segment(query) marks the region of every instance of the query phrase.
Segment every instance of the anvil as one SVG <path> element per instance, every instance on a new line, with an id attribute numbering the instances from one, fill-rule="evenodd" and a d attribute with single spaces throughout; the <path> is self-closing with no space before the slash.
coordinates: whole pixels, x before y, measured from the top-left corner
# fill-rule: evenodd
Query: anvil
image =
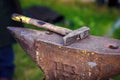
<path id="1" fill-rule="evenodd" d="M 109 78 L 120 74 L 120 40 L 113 39 L 101 37 L 94 36 L 90 36 L 82 40 L 80 40 L 68 46 L 64 46 L 63 44 L 63 40 L 62 37 L 64 36 L 55 33 L 44 31 L 32 30 L 34 29 L 19 28 L 9 27 L 8 29 L 10 30 L 16 39 L 22 47 L 26 52 L 39 67 L 43 72 L 45 75 L 45 80 L 108 80 Z"/>

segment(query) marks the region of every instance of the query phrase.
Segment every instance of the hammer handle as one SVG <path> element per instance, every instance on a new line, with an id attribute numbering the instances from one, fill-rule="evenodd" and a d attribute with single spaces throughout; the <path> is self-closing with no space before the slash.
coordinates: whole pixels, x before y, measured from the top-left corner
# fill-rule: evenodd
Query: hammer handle
<path id="1" fill-rule="evenodd" d="M 21 15 L 17 14 L 13 14 L 12 17 L 13 20 L 20 22 L 29 24 L 33 25 L 37 27 L 43 28 L 57 33 L 62 35 L 66 35 L 72 31 L 72 30 L 65 28 L 53 25 L 53 24 L 48 23 L 41 20 L 39 20 L 28 17 Z"/>

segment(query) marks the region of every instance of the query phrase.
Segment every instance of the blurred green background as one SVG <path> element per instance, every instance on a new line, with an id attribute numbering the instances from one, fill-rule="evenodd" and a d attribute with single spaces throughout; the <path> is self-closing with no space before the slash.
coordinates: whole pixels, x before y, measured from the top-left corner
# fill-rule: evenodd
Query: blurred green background
<path id="1" fill-rule="evenodd" d="M 120 15 L 120 10 L 119 10 L 115 8 L 109 8 L 106 6 L 99 6 L 95 3 L 83 3 L 78 0 L 20 0 L 21 6 L 23 9 L 28 8 L 32 6 L 38 5 L 42 6 L 46 6 L 56 11 L 64 16 L 65 16 L 66 20 L 69 20 L 75 24 L 75 25 L 70 27 L 66 24 L 67 25 L 61 25 L 63 26 L 74 30 L 82 26 L 89 26 L 91 30 L 91 34 L 93 35 L 100 36 L 106 36 L 112 28 L 112 27 L 114 23 L 118 18 Z M 40 70 L 32 60 L 26 54 L 19 45 L 20 44 L 16 44 L 14 45 L 15 57 L 15 64 L 16 66 L 14 80 L 42 80 L 44 76 Z M 110 37 L 112 38 L 116 38 L 120 39 L 120 28 L 119 28 L 115 30 Z M 116 79 L 114 80 L 120 80 L 119 76 L 114 78 Z M 26 25 L 24 26 L 28 27 L 30 26 Z"/>

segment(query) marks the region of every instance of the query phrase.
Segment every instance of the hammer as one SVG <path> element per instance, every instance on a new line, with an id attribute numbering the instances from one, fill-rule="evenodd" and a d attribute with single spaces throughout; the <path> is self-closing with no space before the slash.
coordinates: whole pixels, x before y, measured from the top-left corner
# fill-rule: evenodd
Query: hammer
<path id="1" fill-rule="evenodd" d="M 53 24 L 48 23 L 41 20 L 39 20 L 28 17 L 18 14 L 16 14 L 16 13 L 12 15 L 12 20 L 24 23 L 33 25 L 37 27 L 43 28 L 48 30 L 51 31 L 55 32 L 64 36 L 63 39 L 65 47 L 66 46 L 72 44 L 72 43 L 81 39 L 83 39 L 89 36 L 89 30 L 91 30 L 87 27 L 83 27 L 73 31 L 74 30 L 72 30 L 65 28 L 53 25 Z"/>

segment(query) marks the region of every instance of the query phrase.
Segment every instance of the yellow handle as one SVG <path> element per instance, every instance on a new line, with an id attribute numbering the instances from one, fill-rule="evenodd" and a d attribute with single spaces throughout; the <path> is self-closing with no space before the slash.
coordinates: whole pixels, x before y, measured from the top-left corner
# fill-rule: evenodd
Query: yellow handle
<path id="1" fill-rule="evenodd" d="M 30 18 L 28 17 L 16 14 L 13 14 L 12 16 L 12 20 L 25 23 L 29 24 L 30 20 Z"/>

